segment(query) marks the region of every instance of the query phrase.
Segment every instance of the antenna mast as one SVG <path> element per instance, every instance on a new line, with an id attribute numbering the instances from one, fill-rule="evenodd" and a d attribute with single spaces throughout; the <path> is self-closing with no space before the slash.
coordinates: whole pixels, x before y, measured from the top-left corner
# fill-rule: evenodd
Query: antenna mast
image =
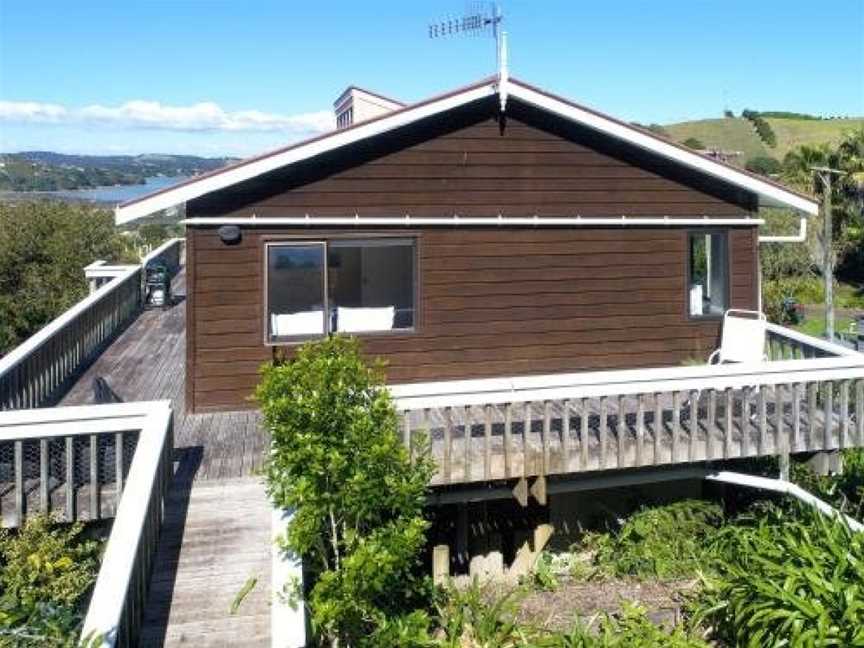
<path id="1" fill-rule="evenodd" d="M 509 76 L 508 66 L 507 33 L 501 29 L 504 17 L 498 4 L 494 2 L 479 2 L 475 1 L 467 4 L 465 13 L 462 17 L 445 19 L 430 24 L 428 28 L 429 39 L 455 35 L 491 35 L 495 41 L 496 55 L 496 68 L 498 79 L 498 89 L 502 113 L 505 109 L 507 98 L 507 84 Z"/>

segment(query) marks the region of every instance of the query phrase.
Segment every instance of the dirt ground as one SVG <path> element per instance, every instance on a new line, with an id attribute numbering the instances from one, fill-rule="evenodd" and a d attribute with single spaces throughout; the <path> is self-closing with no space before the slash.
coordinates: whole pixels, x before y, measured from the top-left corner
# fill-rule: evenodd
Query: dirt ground
<path id="1" fill-rule="evenodd" d="M 693 589 L 696 581 L 640 581 L 632 579 L 610 579 L 597 581 L 563 581 L 552 591 L 533 591 L 519 601 L 517 616 L 519 621 L 545 629 L 563 631 L 569 630 L 577 619 L 587 623 L 595 616 L 604 612 L 613 613 L 620 611 L 624 602 L 637 603 L 646 608 L 648 616 L 653 622 L 669 627 L 679 622 L 681 617 L 682 593 Z"/>

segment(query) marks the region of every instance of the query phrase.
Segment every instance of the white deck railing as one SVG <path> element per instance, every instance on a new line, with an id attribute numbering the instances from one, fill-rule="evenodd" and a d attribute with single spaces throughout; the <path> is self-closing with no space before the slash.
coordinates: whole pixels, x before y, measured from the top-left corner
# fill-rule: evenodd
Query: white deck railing
<path id="1" fill-rule="evenodd" d="M 107 543 L 83 627 L 82 638 L 98 639 L 97 645 L 107 647 L 133 645 L 139 629 L 152 564 L 164 512 L 164 501 L 171 478 L 173 445 L 172 414 L 169 400 L 130 403 L 67 407 L 0 412 L 0 435 L 5 443 L 15 445 L 15 488 L 19 519 L 28 513 L 21 487 L 31 487 L 42 494 L 42 502 L 50 501 L 56 490 L 65 495 L 67 504 L 75 499 L 75 492 L 69 489 L 75 478 L 74 465 L 67 462 L 61 471 L 67 475 L 66 484 L 54 484 L 50 466 L 52 459 L 44 444 L 59 441 L 62 447 L 75 446 L 80 439 L 93 452 L 101 440 L 119 440 L 122 449 L 124 436 L 138 439 L 133 450 L 117 463 L 116 514 Z M 42 449 L 42 459 L 39 464 L 41 477 L 33 484 L 21 479 L 22 447 L 34 444 Z M 99 472 L 101 464 L 97 464 L 92 476 Z M 95 455 L 90 454 L 90 466 Z"/>
<path id="2" fill-rule="evenodd" d="M 171 459 L 173 448 L 172 414 L 168 400 L 111 405 L 102 405 L 85 408 L 59 408 L 50 411 L 72 413 L 71 425 L 82 425 L 82 414 L 92 417 L 87 421 L 91 425 L 107 431 L 124 427 L 134 420 L 138 428 L 139 442 L 131 463 L 122 497 L 109 536 L 82 630 L 82 640 L 97 641 L 86 645 L 108 647 L 134 645 L 139 632 L 148 589 L 148 583 L 164 512 L 164 503 L 172 473 Z"/>
<path id="3" fill-rule="evenodd" d="M 445 484 L 676 463 L 864 446 L 864 356 L 847 348 L 769 324 L 768 354 L 772 361 L 754 364 L 674 367 L 400 385 L 390 387 L 402 420 L 404 441 L 410 445 L 415 430 L 428 434 L 437 469 L 433 484 Z"/>
<path id="4" fill-rule="evenodd" d="M 131 266 L 121 270 L 113 279 L 80 301 L 0 359 L 0 410 L 8 410 L 44 407 L 55 403 L 69 385 L 117 333 L 123 328 L 139 309 L 142 301 L 142 266 L 155 258 L 164 259 L 171 269 L 179 267 L 183 238 L 169 240 L 144 258 L 141 266 Z"/>

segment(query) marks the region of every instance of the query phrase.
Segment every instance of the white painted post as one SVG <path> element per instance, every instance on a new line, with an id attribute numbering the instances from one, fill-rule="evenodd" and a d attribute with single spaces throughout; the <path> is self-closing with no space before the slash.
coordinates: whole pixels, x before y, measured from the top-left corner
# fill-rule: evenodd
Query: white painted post
<path id="1" fill-rule="evenodd" d="M 288 602 L 283 594 L 286 587 L 292 587 L 295 582 L 303 583 L 302 559 L 295 555 L 284 552 L 276 542 L 285 533 L 294 513 L 292 510 L 273 509 L 271 520 L 272 559 L 271 648 L 304 648 L 306 644 L 306 623 L 304 602 L 302 598 L 296 601 L 296 609 Z"/>

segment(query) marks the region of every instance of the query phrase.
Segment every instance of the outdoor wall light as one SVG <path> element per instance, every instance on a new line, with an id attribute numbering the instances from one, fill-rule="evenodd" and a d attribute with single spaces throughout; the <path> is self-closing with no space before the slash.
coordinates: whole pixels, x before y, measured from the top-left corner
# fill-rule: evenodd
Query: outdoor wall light
<path id="1" fill-rule="evenodd" d="M 227 245 L 233 245 L 239 243 L 241 239 L 241 229 L 236 225 L 223 225 L 218 228 L 218 234 L 222 242 Z"/>

